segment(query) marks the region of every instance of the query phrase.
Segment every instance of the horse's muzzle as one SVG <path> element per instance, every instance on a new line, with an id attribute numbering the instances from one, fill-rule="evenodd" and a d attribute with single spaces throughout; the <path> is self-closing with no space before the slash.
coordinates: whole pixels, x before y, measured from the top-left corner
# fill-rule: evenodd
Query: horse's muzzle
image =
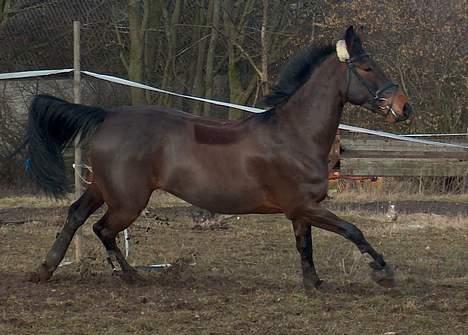
<path id="1" fill-rule="evenodd" d="M 413 112 L 413 108 L 412 107 L 409 103 L 405 103 L 405 105 L 403 107 L 403 117 L 399 120 L 397 121 L 402 121 L 406 120 L 411 116 Z"/>

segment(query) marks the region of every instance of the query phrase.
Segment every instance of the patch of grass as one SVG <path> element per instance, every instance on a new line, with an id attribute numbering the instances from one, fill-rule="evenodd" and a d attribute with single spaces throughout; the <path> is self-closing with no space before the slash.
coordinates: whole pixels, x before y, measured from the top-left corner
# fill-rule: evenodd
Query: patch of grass
<path id="1" fill-rule="evenodd" d="M 334 201 L 343 202 L 363 202 L 386 201 L 406 201 L 410 200 L 419 201 L 442 201 L 458 203 L 468 203 L 468 193 L 464 194 L 453 194 L 449 193 L 441 194 L 429 194 L 410 193 L 401 191 L 397 192 L 382 191 L 377 188 L 369 187 L 364 187 L 366 188 L 350 191 L 342 190 L 333 194 Z"/>
<path id="2" fill-rule="evenodd" d="M 0 208 L 13 208 L 17 207 L 40 208 L 46 208 L 62 206 L 69 205 L 73 198 L 72 194 L 63 199 L 58 201 L 54 199 L 46 197 L 27 195 L 28 196 L 20 195 L 16 196 L 12 195 L 10 196 L 0 197 Z"/>

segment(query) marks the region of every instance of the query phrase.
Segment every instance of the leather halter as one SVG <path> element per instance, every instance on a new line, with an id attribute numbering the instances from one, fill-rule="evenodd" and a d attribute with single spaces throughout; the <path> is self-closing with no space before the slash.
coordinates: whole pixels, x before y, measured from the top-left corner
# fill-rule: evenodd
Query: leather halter
<path id="1" fill-rule="evenodd" d="M 384 106 L 379 106 L 378 102 L 388 101 L 389 99 L 383 96 L 384 92 L 391 90 L 394 92 L 398 89 L 398 85 L 391 81 L 387 83 L 382 87 L 376 90 L 374 90 L 368 82 L 360 75 L 356 69 L 354 62 L 360 59 L 366 57 L 370 56 L 366 53 L 362 53 L 362 54 L 352 57 L 347 60 L 346 61 L 348 69 L 347 74 L 347 82 L 346 95 L 348 94 L 351 76 L 351 73 L 353 73 L 361 84 L 368 90 L 372 97 L 367 103 L 372 106 L 376 107 L 381 111 L 383 116 L 388 116 L 388 114 L 392 114 L 396 121 L 400 120 L 400 115 L 395 112 L 393 108 L 393 95 L 389 102 L 389 103 Z"/>

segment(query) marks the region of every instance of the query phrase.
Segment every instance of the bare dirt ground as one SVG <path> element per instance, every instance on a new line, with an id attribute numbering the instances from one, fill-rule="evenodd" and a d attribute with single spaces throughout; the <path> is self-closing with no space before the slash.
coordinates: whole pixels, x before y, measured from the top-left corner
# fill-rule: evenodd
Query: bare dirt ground
<path id="1" fill-rule="evenodd" d="M 360 206 L 346 203 L 329 203 L 328 207 L 338 209 L 338 214 L 357 224 L 369 240 L 396 268 L 398 287 L 391 289 L 379 288 L 369 278 L 367 265 L 351 243 L 335 235 L 314 228 L 314 243 L 317 268 L 326 285 L 312 296 L 306 296 L 302 290 L 300 267 L 290 224 L 282 215 L 229 217 L 220 224 L 204 227 L 192 223 L 192 211 L 185 206 L 165 207 L 151 206 L 131 229 L 131 263 L 138 265 L 169 262 L 174 265 L 169 269 L 142 274 L 142 281 L 132 285 L 122 282 L 118 275 L 113 275 L 105 260 L 105 252 L 93 234 L 89 222 L 84 229 L 84 261 L 79 265 L 73 264 L 60 267 L 50 282 L 43 284 L 34 284 L 27 281 L 27 274 L 43 260 L 63 222 L 66 212 L 64 204 L 42 206 L 19 204 L 0 207 L 0 334 L 402 334 L 468 334 L 468 234 L 467 203 L 415 204 L 416 214 L 397 203 L 400 214 L 397 221 L 389 222 L 384 215 L 386 203 Z M 102 213 L 98 213 L 89 220 L 92 224 Z M 72 249 L 66 259 L 72 258 Z"/>

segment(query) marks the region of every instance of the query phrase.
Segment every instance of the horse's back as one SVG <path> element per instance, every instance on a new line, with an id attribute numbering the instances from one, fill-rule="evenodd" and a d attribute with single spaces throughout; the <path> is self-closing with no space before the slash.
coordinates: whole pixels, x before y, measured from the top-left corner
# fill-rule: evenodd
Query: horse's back
<path id="1" fill-rule="evenodd" d="M 154 189 L 161 188 L 199 206 L 219 212 L 248 212 L 253 210 L 263 202 L 264 195 L 256 177 L 250 171 L 250 157 L 259 155 L 256 141 L 257 131 L 244 122 L 225 122 L 193 116 L 179 111 L 156 107 L 148 107 L 136 108 L 129 107 L 112 110 L 92 140 L 91 159 L 96 181 L 106 187 L 110 185 L 125 184 L 130 180 L 134 184 Z"/>

